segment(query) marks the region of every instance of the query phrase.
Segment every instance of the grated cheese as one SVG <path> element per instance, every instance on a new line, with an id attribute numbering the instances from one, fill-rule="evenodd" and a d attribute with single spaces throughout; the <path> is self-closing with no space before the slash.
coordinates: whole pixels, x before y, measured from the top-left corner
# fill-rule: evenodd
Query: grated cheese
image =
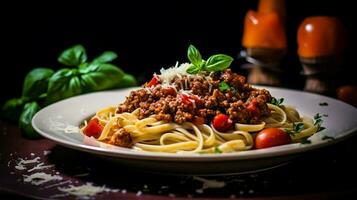
<path id="1" fill-rule="evenodd" d="M 48 174 L 42 172 L 38 172 L 30 175 L 23 175 L 23 180 L 24 182 L 28 182 L 34 185 L 41 185 L 41 184 L 55 180 L 60 180 L 64 179 L 60 176 Z"/>
<path id="2" fill-rule="evenodd" d="M 58 190 L 84 199 L 89 199 L 89 197 L 92 197 L 98 194 L 98 193 L 107 192 L 117 192 L 120 190 L 115 190 L 107 188 L 104 186 L 99 187 L 97 186 L 93 186 L 92 183 L 87 183 L 84 185 L 78 186 L 70 185 L 70 186 L 66 188 L 62 187 L 58 187 Z"/>
<path id="3" fill-rule="evenodd" d="M 15 167 L 15 169 L 20 170 L 24 170 L 28 168 L 25 165 L 29 164 L 38 163 L 40 158 L 41 157 L 36 157 L 36 158 L 28 160 L 24 160 L 23 158 L 19 158 L 19 161 Z"/>
<path id="4" fill-rule="evenodd" d="M 50 168 L 54 166 L 55 165 L 44 165 L 44 163 L 39 163 L 39 164 L 32 168 L 33 169 L 28 170 L 28 172 L 31 172 L 35 170 L 40 170 Z"/>
<path id="5" fill-rule="evenodd" d="M 173 67 L 166 69 L 162 68 L 160 71 L 161 74 L 159 76 L 162 81 L 163 85 L 170 85 L 171 82 L 176 76 L 180 78 L 183 75 L 190 75 L 186 72 L 187 68 L 191 65 L 188 63 L 183 63 L 180 65 L 179 66 L 177 61 L 176 63 L 177 64 Z"/>

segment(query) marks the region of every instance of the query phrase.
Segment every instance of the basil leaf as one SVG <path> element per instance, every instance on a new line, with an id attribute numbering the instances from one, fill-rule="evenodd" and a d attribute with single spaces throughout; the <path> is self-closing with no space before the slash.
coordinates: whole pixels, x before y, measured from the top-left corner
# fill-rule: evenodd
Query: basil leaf
<path id="1" fill-rule="evenodd" d="M 26 75 L 26 76 L 23 87 L 22 96 L 32 99 L 38 98 L 41 94 L 46 93 L 48 86 L 49 78 L 53 75 L 54 71 L 52 69 L 46 68 L 37 68 L 32 70 Z"/>
<path id="2" fill-rule="evenodd" d="M 189 60 L 192 64 L 196 66 L 200 66 L 202 62 L 202 57 L 199 51 L 192 45 L 190 45 L 187 52 L 187 56 Z"/>
<path id="3" fill-rule="evenodd" d="M 197 66 L 192 64 L 191 66 L 187 68 L 186 72 L 190 74 L 196 74 L 203 68 L 199 66 Z"/>
<path id="4" fill-rule="evenodd" d="M 14 98 L 9 100 L 3 105 L 1 115 L 6 118 L 12 121 L 16 121 L 18 120 L 20 116 L 24 106 L 27 101 L 27 99 L 25 98 Z"/>
<path id="5" fill-rule="evenodd" d="M 107 51 L 103 53 L 92 61 L 92 63 L 96 63 L 97 64 L 102 63 L 106 63 L 110 62 L 114 60 L 118 57 L 116 53 L 111 51 Z"/>
<path id="6" fill-rule="evenodd" d="M 122 79 L 118 85 L 118 88 L 132 87 L 137 85 L 137 83 L 135 77 L 129 74 L 124 74 L 124 75 Z"/>
<path id="7" fill-rule="evenodd" d="M 227 55 L 221 54 L 216 54 L 218 55 L 214 55 L 208 58 L 207 63 L 206 61 L 205 69 L 210 72 L 215 71 L 221 71 L 229 67 L 233 60 L 233 58 Z"/>
<path id="8" fill-rule="evenodd" d="M 111 64 L 92 64 L 87 67 L 87 68 L 79 70 L 82 75 L 81 75 L 84 92 L 88 92 L 102 90 L 117 88 L 119 88 L 122 80 L 124 76 L 124 72 L 119 68 Z"/>
<path id="9" fill-rule="evenodd" d="M 231 87 L 225 82 L 221 82 L 220 84 L 219 82 L 219 87 L 220 91 L 224 91 L 229 89 Z"/>
<path id="10" fill-rule="evenodd" d="M 87 58 L 86 52 L 84 47 L 81 45 L 76 45 L 72 47 L 67 49 L 59 56 L 58 61 L 59 62 L 67 66 L 78 66 L 81 64 L 86 62 Z"/>
<path id="11" fill-rule="evenodd" d="M 35 102 L 31 102 L 26 104 L 25 104 L 24 108 L 21 114 L 19 121 L 19 125 L 22 131 L 22 133 L 25 137 L 30 138 L 39 138 L 40 136 L 33 128 L 31 124 L 33 116 L 37 113 L 40 109 L 39 105 Z"/>
<path id="12" fill-rule="evenodd" d="M 77 69 L 62 69 L 58 71 L 50 78 L 46 101 L 46 104 L 50 104 L 55 102 L 59 100 L 78 95 L 82 93 L 82 85 L 80 79 L 80 75 Z"/>
<path id="13" fill-rule="evenodd" d="M 275 105 L 278 106 L 279 106 L 283 103 L 284 99 L 284 98 L 277 99 L 274 97 L 273 96 L 270 103 Z"/>

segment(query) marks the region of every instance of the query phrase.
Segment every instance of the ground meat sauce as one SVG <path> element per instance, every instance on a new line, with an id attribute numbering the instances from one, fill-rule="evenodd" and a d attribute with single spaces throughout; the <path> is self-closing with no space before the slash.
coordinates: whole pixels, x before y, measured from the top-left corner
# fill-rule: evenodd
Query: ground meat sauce
<path id="1" fill-rule="evenodd" d="M 271 95 L 267 90 L 254 88 L 247 84 L 245 77 L 232 72 L 230 69 L 226 69 L 225 71 L 195 75 L 177 77 L 172 80 L 170 86 L 164 86 L 159 83 L 155 86 L 147 87 L 134 91 L 127 97 L 125 102 L 119 105 L 117 113 L 127 112 L 131 112 L 139 108 L 139 118 L 142 119 L 154 115 L 159 120 L 163 120 L 167 122 L 175 122 L 180 124 L 187 121 L 194 122 L 200 119 L 206 123 L 210 123 L 213 118 L 220 113 L 228 115 L 233 122 L 255 124 L 261 122 L 262 118 L 269 115 L 270 113 L 267 103 L 271 101 Z M 230 87 L 224 90 L 219 88 L 221 82 L 227 83 Z"/>

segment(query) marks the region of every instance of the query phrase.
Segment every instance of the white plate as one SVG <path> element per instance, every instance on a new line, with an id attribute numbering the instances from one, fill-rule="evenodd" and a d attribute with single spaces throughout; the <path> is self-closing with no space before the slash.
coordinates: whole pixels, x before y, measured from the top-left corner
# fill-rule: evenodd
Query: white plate
<path id="1" fill-rule="evenodd" d="M 122 102 L 132 89 L 91 93 L 71 98 L 58 102 L 40 110 L 33 118 L 32 124 L 36 131 L 45 137 L 55 141 L 64 146 L 82 151 L 88 152 L 118 161 L 123 165 L 130 166 L 142 170 L 166 173 L 209 174 L 222 174 L 239 173 L 273 167 L 274 166 L 285 163 L 295 157 L 300 153 L 305 152 L 331 144 L 345 139 L 357 130 L 357 109 L 340 101 L 327 97 L 315 94 L 292 90 L 269 87 L 264 87 L 271 92 L 272 96 L 285 99 L 284 104 L 295 106 L 300 113 L 312 117 L 317 113 L 328 116 L 323 118 L 324 120 L 323 125 L 326 129 L 310 137 L 312 144 L 292 144 L 259 150 L 251 150 L 242 152 L 222 154 L 199 154 L 189 155 L 162 153 L 157 153 L 141 152 L 125 148 L 116 147 L 92 141 L 88 137 L 84 138 L 77 127 L 86 119 L 92 116 L 99 109 L 111 105 L 117 105 Z M 321 140 L 325 136 L 335 137 L 335 140 Z M 328 106 L 322 106 L 318 104 L 327 102 Z"/>

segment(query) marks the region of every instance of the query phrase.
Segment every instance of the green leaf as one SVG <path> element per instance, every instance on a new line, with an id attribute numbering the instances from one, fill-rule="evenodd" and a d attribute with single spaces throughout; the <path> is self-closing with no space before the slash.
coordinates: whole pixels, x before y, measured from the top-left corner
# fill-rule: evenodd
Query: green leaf
<path id="1" fill-rule="evenodd" d="M 288 135 L 293 136 L 297 133 L 293 131 L 288 129 L 284 129 L 284 130 Z"/>
<path id="2" fill-rule="evenodd" d="M 27 103 L 24 107 L 19 120 L 19 125 L 22 131 L 22 133 L 26 138 L 30 138 L 32 139 L 37 138 L 41 137 L 40 136 L 33 128 L 31 124 L 33 116 L 37 113 L 40 109 L 39 105 L 35 102 L 29 102 L 31 103 Z"/>
<path id="3" fill-rule="evenodd" d="M 42 94 L 47 92 L 48 85 L 49 79 L 53 74 L 55 72 L 51 69 L 47 68 L 38 68 L 31 70 L 26 76 L 23 87 L 22 96 L 25 97 L 32 99 L 38 98 Z"/>
<path id="4" fill-rule="evenodd" d="M 24 106 L 27 101 L 27 99 L 25 98 L 15 98 L 8 100 L 3 106 L 1 115 L 7 119 L 8 119 L 15 122 L 16 121 L 18 121 Z"/>
<path id="5" fill-rule="evenodd" d="M 225 82 L 221 82 L 220 81 L 219 86 L 220 91 L 224 91 L 229 89 L 231 87 Z"/>
<path id="6" fill-rule="evenodd" d="M 315 114 L 314 118 L 315 120 L 320 119 L 323 117 L 318 113 L 316 114 Z"/>
<path id="7" fill-rule="evenodd" d="M 330 136 L 324 135 L 322 138 L 322 140 L 334 140 L 335 138 Z"/>
<path id="8" fill-rule="evenodd" d="M 322 106 L 328 106 L 328 103 L 326 102 L 320 102 L 319 105 Z"/>
<path id="9" fill-rule="evenodd" d="M 214 149 L 214 153 L 217 154 L 223 153 L 222 152 L 217 145 Z"/>
<path id="10" fill-rule="evenodd" d="M 121 82 L 124 76 L 124 72 L 119 68 L 114 65 L 110 64 L 91 64 L 91 65 L 84 69 L 80 69 L 81 76 L 84 92 L 87 92 L 103 90 L 109 89 L 118 88 L 120 87 L 122 83 Z M 130 77 L 127 77 L 126 80 L 130 79 Z"/>
<path id="11" fill-rule="evenodd" d="M 129 74 L 124 74 L 123 78 L 122 79 L 118 85 L 118 88 L 123 88 L 136 86 L 137 84 L 135 77 Z"/>
<path id="12" fill-rule="evenodd" d="M 77 69 L 62 69 L 58 71 L 50 78 L 46 101 L 46 104 L 50 104 L 63 99 L 77 95 L 81 94 L 83 90 L 82 89 L 82 85 L 80 79 L 80 75 Z"/>
<path id="13" fill-rule="evenodd" d="M 114 60 L 118 57 L 116 53 L 111 51 L 106 51 L 92 61 L 92 63 L 100 64 L 105 63 L 106 63 L 110 62 Z"/>
<path id="14" fill-rule="evenodd" d="M 300 141 L 301 144 L 311 144 L 312 143 L 309 139 L 305 137 L 306 138 L 302 138 Z"/>
<path id="15" fill-rule="evenodd" d="M 279 106 L 283 103 L 284 99 L 284 98 L 277 99 L 274 97 L 273 96 L 270 103 L 274 105 Z"/>
<path id="16" fill-rule="evenodd" d="M 229 67 L 233 60 L 233 58 L 227 55 L 221 54 L 216 54 L 218 55 L 214 55 L 210 57 L 209 57 L 205 65 L 205 69 L 210 72 L 215 71 L 221 71 Z"/>
<path id="17" fill-rule="evenodd" d="M 59 56 L 58 61 L 59 62 L 67 66 L 78 66 L 81 64 L 86 62 L 87 58 L 86 52 L 84 47 L 81 45 L 76 45 L 72 47 L 67 49 Z"/>
<path id="18" fill-rule="evenodd" d="M 187 56 L 190 62 L 194 65 L 198 67 L 201 66 L 202 61 L 202 57 L 200 53 L 197 48 L 196 48 L 192 45 L 190 45 L 187 52 Z"/>
<path id="19" fill-rule="evenodd" d="M 192 74 L 197 74 L 200 70 L 201 72 L 202 67 L 194 65 L 192 65 L 188 67 L 186 71 L 187 73 Z"/>
<path id="20" fill-rule="evenodd" d="M 293 131 L 297 133 L 300 133 L 304 128 L 304 124 L 302 123 L 293 123 Z"/>

